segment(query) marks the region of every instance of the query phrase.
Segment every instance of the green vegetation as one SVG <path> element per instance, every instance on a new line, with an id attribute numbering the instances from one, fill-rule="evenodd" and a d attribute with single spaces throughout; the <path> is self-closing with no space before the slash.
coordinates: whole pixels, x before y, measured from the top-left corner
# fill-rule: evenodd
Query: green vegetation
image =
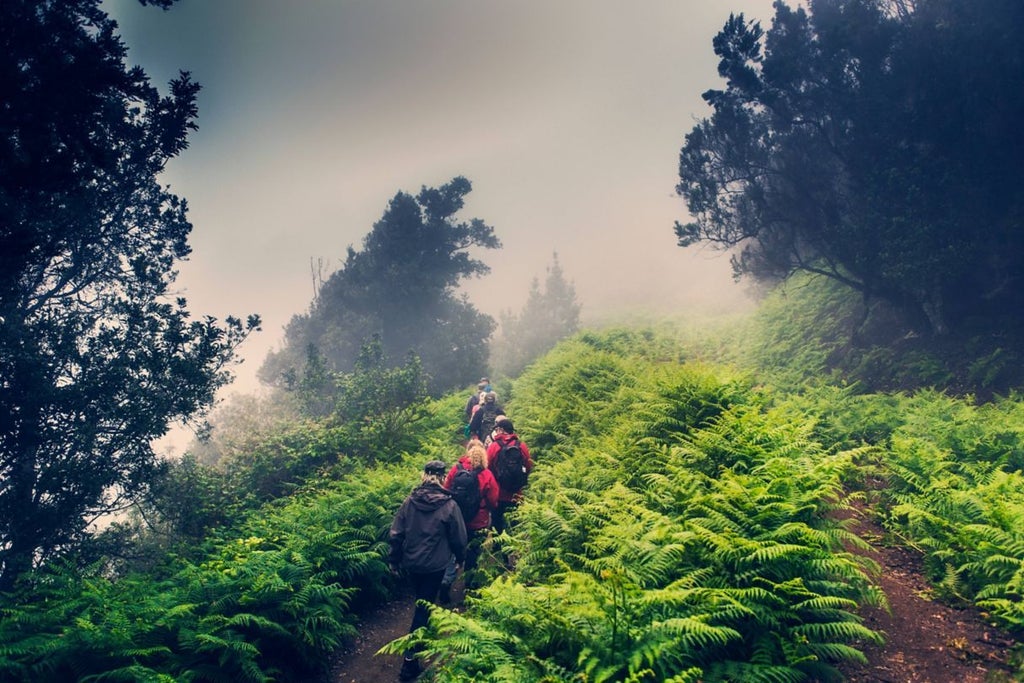
<path id="1" fill-rule="evenodd" d="M 1024 60 L 1018 33 L 1024 11 L 1016 0 L 992 0 L 982 3 L 959 0 L 814 0 L 800 5 L 776 2 L 770 29 L 733 14 L 713 42 L 724 87 L 702 94 L 714 112 L 690 131 L 680 154 L 678 193 L 686 199 L 692 222 L 675 226 L 681 246 L 702 242 L 737 251 L 733 261 L 735 272 L 775 284 L 798 271 L 822 274 L 859 293 L 872 308 L 886 309 L 904 331 L 940 336 L 982 329 L 991 334 L 1020 333 L 1022 244 L 1019 226 L 1023 200 L 1019 151 L 1024 141 L 1018 121 L 1024 106 L 1024 95 L 1010 84 L 1020 82 Z"/>
<path id="2" fill-rule="evenodd" d="M 14 0 L 0 4 L 0 42 L 3 46 L 0 121 L 0 590 L 10 589 L 20 574 L 74 549 L 88 537 L 91 521 L 143 499 L 162 466 L 150 443 L 168 432 L 168 424 L 201 415 L 212 403 L 216 390 L 230 380 L 229 368 L 237 345 L 259 325 L 259 317 L 192 320 L 185 299 L 172 297 L 178 262 L 189 255 L 186 203 L 157 180 L 166 165 L 187 147 L 189 133 L 196 128 L 198 86 L 184 73 L 169 83 L 169 95 L 161 95 L 141 70 L 126 65 L 126 49 L 97 1 L 44 2 Z"/>
<path id="3" fill-rule="evenodd" d="M 832 681 L 879 636 L 860 621 L 860 606 L 885 603 L 849 515 L 874 515 L 891 534 L 885 541 L 920 550 L 935 599 L 975 605 L 1015 639 L 1024 635 L 1024 408 L 1020 357 L 1019 96 L 1020 2 L 812 0 L 805 11 L 776 3 L 777 20 L 768 34 L 734 16 L 715 43 L 728 89 L 706 94 L 716 113 L 692 132 L 683 151 L 680 188 L 696 219 L 678 230 L 681 242 L 744 243 L 737 269 L 764 279 L 783 278 L 752 317 L 712 327 L 694 323 L 582 331 L 547 351 L 579 322 L 575 294 L 555 261 L 519 316 L 506 315 L 509 352 L 498 391 L 538 463 L 511 534 L 489 542 L 467 613 L 435 608 L 428 627 L 384 647 L 394 654 L 415 643 L 432 656 L 433 677 L 446 681 Z M 183 74 L 162 98 L 140 70 L 125 67 L 125 50 L 97 0 L 44 3 L 0 2 L 12 93 L 0 110 L 6 144 L 0 171 L 0 422 L 0 679 L 12 681 L 302 681 L 318 674 L 368 609 L 400 593 L 384 562 L 388 524 L 427 459 L 453 460 L 459 455 L 465 392 L 436 396 L 485 372 L 492 321 L 455 293 L 461 280 L 488 271 L 469 251 L 500 246 L 489 225 L 455 219 L 471 187 L 465 178 L 394 199 L 366 239 L 289 327 L 287 346 L 263 367 L 289 391 L 222 412 L 193 452 L 172 463 L 157 459 L 150 443 L 173 421 L 204 415 L 238 345 L 259 320 L 191 321 L 184 300 L 167 301 L 176 262 L 188 254 L 186 204 L 155 181 L 194 128 L 196 85 Z M 98 532 L 88 525 L 103 513 L 124 513 Z"/>
<path id="4" fill-rule="evenodd" d="M 589 681 L 841 680 L 842 663 L 861 660 L 861 647 L 880 638 L 858 619 L 858 605 L 885 603 L 873 581 L 874 566 L 852 550 L 864 544 L 840 521 L 855 507 L 880 518 L 895 542 L 922 549 L 936 599 L 975 603 L 1011 634 L 1023 630 L 1019 584 L 1024 573 L 1022 450 L 1024 411 L 1017 395 L 984 403 L 926 388 L 913 393 L 867 393 L 827 369 L 826 325 L 807 326 L 822 291 L 811 287 L 773 296 L 754 318 L 710 333 L 703 327 L 585 331 L 559 345 L 503 390 L 520 431 L 538 458 L 528 497 L 503 548 L 516 558 L 516 571 L 509 574 L 490 543 L 480 569 L 486 581 L 464 615 L 436 608 L 429 628 L 385 648 L 398 653 L 414 639 L 434 655 L 436 680 Z M 357 426 L 369 424 L 357 411 L 316 421 L 298 418 L 212 467 L 186 459 L 176 472 L 190 486 L 172 515 L 155 506 L 148 514 L 168 521 L 160 532 L 180 543 L 153 544 L 154 531 L 115 529 L 63 565 L 50 563 L 0 603 L 0 671 L 5 679 L 29 681 L 45 675 L 72 680 L 304 680 L 352 633 L 361 612 L 398 593 L 384 563 L 387 526 L 425 459 L 457 456 L 462 392 L 409 408 L 403 441 L 387 452 L 361 450 Z M 401 379 L 372 372 L 342 377 L 354 398 Z M 192 500 L 195 519 L 181 516 L 184 500 Z"/>
<path id="5" fill-rule="evenodd" d="M 411 352 L 421 359 L 432 394 L 438 395 L 482 376 L 487 368 L 487 341 L 496 326 L 492 318 L 479 312 L 457 289 L 461 281 L 486 274 L 491 268 L 474 255 L 475 249 L 495 249 L 502 246 L 493 229 L 477 217 L 466 221 L 457 218 L 472 187 L 470 181 L 461 176 L 438 188 L 423 187 L 416 196 L 398 191 L 381 217 L 364 238 L 361 252 L 349 246 L 345 263 L 316 288 L 316 295 L 307 313 L 295 315 L 286 327 L 283 349 L 269 354 L 260 370 L 261 379 L 272 385 L 291 388 L 319 362 L 332 371 L 350 372 L 357 364 L 362 348 L 374 338 L 381 346 L 382 357 L 397 366 Z"/>

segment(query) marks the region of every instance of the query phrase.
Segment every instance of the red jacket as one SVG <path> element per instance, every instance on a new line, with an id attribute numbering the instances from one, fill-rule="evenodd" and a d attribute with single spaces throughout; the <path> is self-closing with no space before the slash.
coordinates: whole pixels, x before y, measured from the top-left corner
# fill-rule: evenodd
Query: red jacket
<path id="1" fill-rule="evenodd" d="M 499 486 L 492 472 L 488 469 L 483 469 L 477 474 L 481 497 L 481 507 L 474 518 L 467 521 L 466 526 L 467 530 L 477 530 L 486 528 L 490 526 L 490 511 L 498 506 Z M 450 490 L 458 465 L 451 468 L 445 479 L 444 486 Z M 463 456 L 458 461 L 466 469 L 472 469 L 472 464 L 469 456 Z"/>
<path id="2" fill-rule="evenodd" d="M 527 473 L 531 472 L 533 467 L 533 462 L 526 444 L 520 440 L 517 435 L 501 433 L 495 439 L 487 448 L 489 468 L 492 472 L 496 470 L 496 461 L 502 446 L 506 443 L 513 440 L 519 441 L 520 448 L 524 456 Z M 499 493 L 498 500 L 501 502 L 511 502 L 520 500 L 522 496 L 521 491 L 509 491 L 502 488 L 499 483 Z"/>

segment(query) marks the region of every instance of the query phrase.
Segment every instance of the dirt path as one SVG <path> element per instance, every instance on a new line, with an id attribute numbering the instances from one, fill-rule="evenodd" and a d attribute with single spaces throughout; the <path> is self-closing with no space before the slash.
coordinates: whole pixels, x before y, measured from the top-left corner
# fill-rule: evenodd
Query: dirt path
<path id="1" fill-rule="evenodd" d="M 888 599 L 891 611 L 869 608 L 862 610 L 867 626 L 886 634 L 885 645 L 863 647 L 869 664 L 845 666 L 843 672 L 851 683 L 1011 683 L 1017 680 L 1009 674 L 1006 659 L 1011 640 L 985 623 L 978 611 L 973 609 L 958 610 L 927 599 L 928 588 L 921 574 L 920 558 L 911 550 L 881 546 L 877 541 L 883 537 L 882 530 L 861 516 L 855 532 L 873 544 L 874 550 L 868 554 L 883 568 L 878 580 Z M 401 656 L 374 654 L 386 643 L 406 633 L 412 617 L 412 596 L 382 606 L 360 624 L 358 637 L 349 649 L 338 655 L 326 683 L 372 683 L 398 680 Z M 453 589 L 454 605 L 462 604 L 461 579 Z"/>
<path id="2" fill-rule="evenodd" d="M 360 623 L 359 634 L 353 643 L 335 659 L 325 683 L 372 683 L 397 681 L 402 662 L 401 655 L 375 655 L 383 645 L 407 633 L 413 614 L 413 598 L 411 594 L 404 598 L 383 605 Z M 461 575 L 452 588 L 453 607 L 458 610 L 464 598 Z"/>
<path id="3" fill-rule="evenodd" d="M 884 537 L 883 530 L 861 514 L 853 531 L 872 544 L 874 551 L 865 554 L 878 562 L 882 569 L 878 582 L 888 599 L 890 610 L 867 608 L 860 610 L 867 626 L 886 635 L 885 645 L 862 648 L 869 661 L 866 666 L 847 666 L 844 671 L 851 683 L 990 683 L 1014 681 L 1006 664 L 1007 653 L 1012 641 L 996 629 L 988 626 L 977 609 L 956 609 L 928 599 L 929 588 L 921 573 L 921 558 L 916 552 L 905 548 L 883 546 L 878 541 Z"/>

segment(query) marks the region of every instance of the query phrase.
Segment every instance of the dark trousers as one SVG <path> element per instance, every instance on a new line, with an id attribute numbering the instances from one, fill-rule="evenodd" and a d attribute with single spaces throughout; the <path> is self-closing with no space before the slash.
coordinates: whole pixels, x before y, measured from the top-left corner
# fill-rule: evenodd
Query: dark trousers
<path id="1" fill-rule="evenodd" d="M 500 534 L 508 528 L 508 523 L 506 519 L 506 512 L 513 510 L 517 507 L 517 503 L 508 501 L 499 501 L 497 508 L 492 513 L 492 525 L 496 533 Z"/>
<path id="2" fill-rule="evenodd" d="M 486 537 L 487 529 L 483 529 L 471 530 L 467 528 L 467 545 L 466 556 L 463 567 L 464 572 L 470 572 L 476 568 L 482 551 L 482 545 L 483 541 Z M 444 574 L 443 583 L 451 586 L 455 581 L 457 577 L 456 560 L 454 554 L 450 558 L 448 566 Z"/>
<path id="3" fill-rule="evenodd" d="M 429 609 L 425 606 L 420 604 L 420 600 L 436 604 L 442 580 L 445 572 L 441 569 L 435 572 L 425 573 L 410 573 L 409 575 L 417 603 L 414 612 L 409 632 L 411 633 L 417 629 L 427 625 L 429 618 Z"/>

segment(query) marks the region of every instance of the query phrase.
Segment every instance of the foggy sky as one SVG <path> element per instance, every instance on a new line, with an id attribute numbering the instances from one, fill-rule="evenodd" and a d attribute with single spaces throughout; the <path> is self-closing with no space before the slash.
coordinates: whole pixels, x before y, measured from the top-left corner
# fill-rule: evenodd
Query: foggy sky
<path id="1" fill-rule="evenodd" d="M 463 174 L 474 184 L 461 218 L 479 217 L 492 226 L 505 247 L 477 254 L 493 268 L 489 276 L 468 282 L 469 297 L 483 312 L 520 311 L 532 277 L 542 277 L 554 251 L 576 287 L 585 322 L 606 310 L 672 310 L 741 305 L 745 300 L 742 286 L 733 284 L 727 256 L 675 246 L 674 220 L 687 220 L 684 201 L 674 195 L 679 149 L 695 121 L 711 113 L 699 94 L 722 86 L 710 42 L 733 11 L 770 24 L 772 0 L 571 0 L 567 1 L 409 0 L 182 0 L 169 11 L 139 6 L 136 0 L 107 0 L 103 5 L 120 24 L 131 62 L 141 64 L 159 88 L 183 69 L 203 86 L 197 130 L 184 154 L 173 162 L 162 180 L 190 204 L 193 255 L 181 267 L 176 290 L 187 298 L 193 316 L 262 315 L 264 329 L 245 343 L 233 391 L 255 390 L 255 373 L 268 351 L 281 345 L 283 327 L 293 315 L 307 310 L 313 294 L 310 260 L 322 259 L 331 271 L 340 266 L 349 244 L 357 248 L 397 191 L 415 193 Z"/>

